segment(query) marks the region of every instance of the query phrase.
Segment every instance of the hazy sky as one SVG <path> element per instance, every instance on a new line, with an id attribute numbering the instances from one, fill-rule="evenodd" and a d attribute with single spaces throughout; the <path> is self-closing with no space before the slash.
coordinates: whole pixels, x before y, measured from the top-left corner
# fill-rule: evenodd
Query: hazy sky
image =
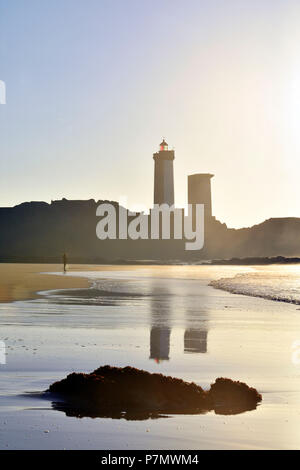
<path id="1" fill-rule="evenodd" d="M 212 182 L 214 216 L 232 227 L 249 226 L 270 217 L 300 216 L 300 0 L 0 0 L 0 79 L 6 82 L 8 104 L 0 106 L 0 206 L 11 206 L 23 201 L 61 199 L 117 199 L 127 195 L 130 204 L 141 203 L 151 206 L 153 195 L 153 154 L 164 135 L 171 147 L 175 146 L 175 199 L 178 207 L 186 202 L 187 175 L 196 172 L 208 172 L 216 174 Z"/>

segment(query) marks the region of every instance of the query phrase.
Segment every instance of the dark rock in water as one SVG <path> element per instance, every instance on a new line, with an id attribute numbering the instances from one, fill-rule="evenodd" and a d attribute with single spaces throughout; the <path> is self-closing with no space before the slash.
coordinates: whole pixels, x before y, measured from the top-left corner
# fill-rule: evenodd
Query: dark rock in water
<path id="1" fill-rule="evenodd" d="M 226 378 L 217 378 L 214 384 L 212 384 L 210 389 L 209 394 L 214 404 L 214 409 L 217 414 L 237 414 L 248 410 L 255 409 L 257 405 L 262 399 L 261 395 L 257 391 L 256 389 L 250 387 L 246 384 L 242 382 L 236 381 Z"/>
<path id="2" fill-rule="evenodd" d="M 68 416 L 75 416 L 106 417 L 132 419 L 144 419 L 162 417 L 163 414 L 200 414 L 211 410 L 226 414 L 237 413 L 255 408 L 261 397 L 255 389 L 249 387 L 245 384 L 222 378 L 216 380 L 209 391 L 205 391 L 199 386 L 194 383 L 189 383 L 177 378 L 170 377 L 155 373 L 151 373 L 131 367 L 120 368 L 107 366 L 103 366 L 89 374 L 79 373 L 72 373 L 62 380 L 51 385 L 46 393 L 59 398 L 53 405 L 56 409 L 64 411 Z"/>

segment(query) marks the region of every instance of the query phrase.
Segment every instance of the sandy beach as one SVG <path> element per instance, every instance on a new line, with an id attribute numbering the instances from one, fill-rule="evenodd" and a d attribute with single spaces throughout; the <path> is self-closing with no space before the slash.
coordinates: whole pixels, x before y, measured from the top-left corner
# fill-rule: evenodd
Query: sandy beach
<path id="1" fill-rule="evenodd" d="M 89 285 L 87 279 L 53 275 L 41 274 L 45 269 L 48 272 L 57 272 L 62 271 L 61 265 L 55 265 L 51 264 L 47 265 L 33 264 L 12 264 L 0 263 L 0 302 L 10 302 L 20 300 L 36 299 L 38 296 L 37 292 L 41 291 L 57 289 L 77 288 L 86 287 Z"/>
<path id="2" fill-rule="evenodd" d="M 299 428 L 300 406 L 300 366 L 297 360 L 297 342 L 300 338 L 300 305 L 226 292 L 209 286 L 210 281 L 223 278 L 233 278 L 240 274 L 262 272 L 262 268 L 249 267 L 153 266 L 72 266 L 65 276 L 59 265 L 1 265 L 0 340 L 5 343 L 6 363 L 0 365 L 1 379 L 0 406 L 0 449 L 278 449 L 300 448 Z M 153 372 L 159 372 L 192 381 L 206 389 L 218 377 L 224 376 L 243 381 L 262 393 L 263 401 L 255 410 L 236 415 L 218 415 L 212 412 L 202 415 L 183 415 L 154 420 L 134 421 L 106 418 L 83 418 L 68 416 L 53 403 L 40 397 L 40 392 L 46 390 L 50 384 L 73 371 L 89 372 L 104 364 L 123 366 L 130 365 Z"/>

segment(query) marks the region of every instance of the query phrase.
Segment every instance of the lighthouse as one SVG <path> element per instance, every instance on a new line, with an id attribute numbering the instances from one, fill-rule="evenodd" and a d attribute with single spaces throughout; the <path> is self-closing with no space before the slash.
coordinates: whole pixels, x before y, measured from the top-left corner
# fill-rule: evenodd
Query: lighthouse
<path id="1" fill-rule="evenodd" d="M 173 162 L 175 158 L 174 150 L 169 150 L 167 143 L 164 138 L 160 145 L 158 152 L 154 153 L 153 158 L 155 163 L 154 176 L 154 203 L 159 205 L 163 204 L 167 204 L 170 206 L 174 205 L 174 179 Z"/>

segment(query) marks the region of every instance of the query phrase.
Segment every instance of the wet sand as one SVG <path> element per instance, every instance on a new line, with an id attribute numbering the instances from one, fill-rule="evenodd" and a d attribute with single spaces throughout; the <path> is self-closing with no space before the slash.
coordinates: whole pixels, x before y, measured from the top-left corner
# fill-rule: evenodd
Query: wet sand
<path id="1" fill-rule="evenodd" d="M 176 278 L 179 272 L 185 278 L 194 278 L 195 274 L 200 269 L 196 266 L 190 266 L 186 272 L 183 271 L 181 266 L 142 266 L 124 265 L 120 266 L 112 265 L 79 265 L 73 264 L 69 266 L 65 275 L 63 272 L 63 266 L 58 264 L 32 264 L 4 263 L 0 263 L 0 303 L 10 302 L 24 300 L 32 300 L 41 297 L 38 293 L 52 290 L 67 289 L 76 289 L 89 288 L 91 284 L 90 280 L 84 276 L 84 272 L 104 272 L 128 272 L 145 271 L 145 268 L 154 277 L 159 277 L 165 273 L 170 277 Z M 77 275 L 82 272 L 82 276 Z"/>
<path id="2" fill-rule="evenodd" d="M 243 271 L 244 267 L 206 268 L 191 266 L 138 267 L 73 266 L 67 275 L 41 274 L 37 272 L 60 272 L 62 267 L 46 265 L 10 265 L 12 283 L 14 270 L 16 279 L 26 278 L 26 269 L 32 278 L 29 291 L 35 300 L 0 303 L 0 340 L 6 343 L 6 364 L 0 364 L 1 383 L 0 400 L 0 449 L 285 449 L 300 449 L 300 367 L 295 342 L 300 340 L 300 306 L 242 295 L 235 295 L 207 286 L 211 280 L 230 276 Z M 42 400 L 38 394 L 71 372 L 90 371 L 107 364 L 123 367 L 128 365 L 194 382 L 207 390 L 217 377 L 226 376 L 246 383 L 262 394 L 262 402 L 255 410 L 232 416 L 217 415 L 213 412 L 198 416 L 186 415 L 143 421 L 103 418 L 80 418 L 69 416 L 49 400 Z M 32 294 L 35 289 L 46 290 L 55 286 L 66 291 Z M 38 283 L 44 276 L 48 280 L 42 285 Z M 66 287 L 60 283 L 67 281 L 71 284 Z"/>
<path id="3" fill-rule="evenodd" d="M 22 300 L 31 300 L 39 298 L 38 292 L 60 289 L 88 288 L 90 284 L 89 280 L 84 277 L 72 276 L 72 273 L 84 272 L 129 271 L 144 270 L 144 266 L 138 266 L 92 265 L 79 265 L 73 264 L 68 267 L 66 275 L 46 274 L 49 273 L 59 273 L 63 274 L 63 266 L 58 264 L 32 264 L 4 263 L 0 263 L 0 303 L 17 301 Z M 153 276 L 158 275 L 156 266 L 146 266 L 149 270 L 153 271 Z M 161 268 L 162 272 L 170 267 L 162 266 Z"/>

